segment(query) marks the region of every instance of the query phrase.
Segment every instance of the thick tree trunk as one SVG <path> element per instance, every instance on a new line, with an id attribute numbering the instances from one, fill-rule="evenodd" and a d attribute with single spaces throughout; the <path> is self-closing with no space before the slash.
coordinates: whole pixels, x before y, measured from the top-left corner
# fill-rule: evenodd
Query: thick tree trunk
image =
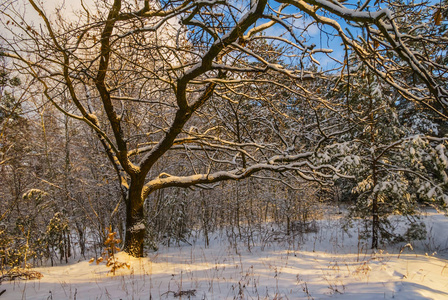
<path id="1" fill-rule="evenodd" d="M 143 202 L 142 192 L 144 179 L 138 178 L 132 178 L 130 187 L 128 193 L 126 204 L 126 231 L 124 247 L 124 251 L 135 257 L 143 257 L 144 240 L 146 233 Z"/>

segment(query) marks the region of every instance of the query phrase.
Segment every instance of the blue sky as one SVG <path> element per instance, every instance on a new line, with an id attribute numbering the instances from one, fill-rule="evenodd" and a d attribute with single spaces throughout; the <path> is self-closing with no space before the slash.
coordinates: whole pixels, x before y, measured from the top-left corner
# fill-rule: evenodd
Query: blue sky
<path id="1" fill-rule="evenodd" d="M 315 24 L 308 28 L 308 34 L 303 36 L 303 41 L 308 45 L 315 44 L 317 48 L 333 49 L 333 51 L 330 55 L 340 61 L 343 61 L 345 54 L 339 37 L 333 37 L 323 32 L 327 30 L 330 34 L 334 32 L 331 28 L 325 27 L 324 31 L 320 30 Z M 44 3 L 44 8 L 47 14 L 51 15 L 51 12 L 54 12 L 55 8 L 64 5 L 64 15 L 70 18 L 70 14 L 75 18 L 73 14 L 74 11 L 81 9 L 81 5 L 79 0 L 72 1 L 56 0 L 45 0 Z M 326 55 L 324 54 L 315 54 L 314 58 L 320 62 L 320 66 L 324 69 L 332 68 L 337 64 Z M 279 25 L 270 28 L 266 31 L 266 35 L 278 35 L 284 33 L 286 30 Z M 30 6 L 26 11 L 28 20 L 32 20 L 35 24 L 39 22 L 39 18 L 32 8 Z M 304 16 L 304 18 L 294 22 L 296 26 L 303 27 L 309 24 L 313 20 Z M 284 10 L 287 13 L 292 13 L 298 11 L 293 6 Z M 93 0 L 84 0 L 85 4 L 92 6 Z M 271 0 L 269 4 L 277 8 L 278 4 Z M 27 0 L 20 0 L 19 2 L 23 7 L 23 3 Z M 343 27 L 346 27 L 345 22 Z"/>
<path id="2" fill-rule="evenodd" d="M 333 52 L 329 54 L 321 53 L 316 53 L 313 57 L 320 63 L 320 67 L 325 70 L 333 68 L 340 65 L 329 57 L 330 56 L 343 63 L 345 52 L 344 48 L 342 45 L 342 40 L 337 36 L 335 36 L 335 32 L 331 27 L 327 26 L 317 25 L 315 23 L 308 27 L 307 31 L 303 36 L 304 44 L 309 45 L 314 44 L 316 49 L 332 49 Z M 303 18 L 295 21 L 294 25 L 300 28 L 303 28 L 313 22 L 313 20 L 310 16 L 303 15 Z M 286 31 L 281 25 L 276 25 L 266 31 L 266 35 L 277 35 L 285 33 Z M 343 20 L 337 19 L 343 29 L 348 28 L 352 34 L 359 34 L 359 29 L 348 24 Z M 294 7 L 289 7 L 282 12 L 291 14 L 300 12 Z M 350 7 L 350 6 L 348 2 L 344 4 Z M 270 5 L 276 2 L 270 1 Z M 286 20 L 291 23 L 290 19 Z M 286 35 L 290 38 L 290 34 Z M 274 7 L 275 10 L 278 7 Z"/>

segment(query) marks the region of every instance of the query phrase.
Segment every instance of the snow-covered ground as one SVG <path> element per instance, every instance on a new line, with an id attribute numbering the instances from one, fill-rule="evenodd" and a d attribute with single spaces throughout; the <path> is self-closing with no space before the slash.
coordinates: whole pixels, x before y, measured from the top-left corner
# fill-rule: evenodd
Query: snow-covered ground
<path id="1" fill-rule="evenodd" d="M 83 261 L 66 265 L 36 268 L 44 277 L 39 280 L 1 282 L 0 291 L 7 289 L 0 299 L 362 299 L 448 299 L 448 217 L 431 211 L 423 220 L 427 224 L 428 236 L 426 240 L 413 243 L 412 248 L 404 243 L 387 247 L 376 253 L 369 249 L 367 241 L 358 240 L 357 228 L 351 229 L 352 234 L 345 233 L 340 227 L 340 219 L 332 218 L 320 221 L 317 231 L 287 239 L 275 237 L 275 232 L 269 231 L 257 243 L 250 241 L 250 251 L 245 242 L 233 243 L 226 233 L 215 234 L 210 241 L 210 247 L 204 247 L 204 242 L 201 238 L 188 245 L 164 247 L 142 259 L 136 259 L 119 252 L 119 261 L 130 263 L 130 269 L 120 269 L 114 277 L 103 263 L 98 265 Z"/>

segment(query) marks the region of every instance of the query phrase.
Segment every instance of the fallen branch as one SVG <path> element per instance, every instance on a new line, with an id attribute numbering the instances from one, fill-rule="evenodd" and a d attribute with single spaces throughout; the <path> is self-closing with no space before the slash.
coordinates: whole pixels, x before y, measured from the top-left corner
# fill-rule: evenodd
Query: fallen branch
<path id="1" fill-rule="evenodd" d="M 174 297 L 191 296 L 195 296 L 196 291 L 195 289 L 193 290 L 188 290 L 176 292 L 172 291 L 168 291 L 162 294 L 162 296 L 169 293 L 173 293 Z"/>
<path id="2" fill-rule="evenodd" d="M 4 280 L 10 280 L 10 281 L 18 279 L 21 280 L 41 279 L 43 276 L 40 272 L 27 270 L 18 268 L 12 268 L 14 269 L 10 269 L 7 273 L 0 276 L 0 283 Z"/>

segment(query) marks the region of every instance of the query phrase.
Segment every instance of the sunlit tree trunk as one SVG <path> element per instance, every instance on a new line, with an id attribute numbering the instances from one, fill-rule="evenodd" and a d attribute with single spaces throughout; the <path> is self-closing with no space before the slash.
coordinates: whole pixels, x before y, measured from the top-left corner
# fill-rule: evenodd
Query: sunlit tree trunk
<path id="1" fill-rule="evenodd" d="M 144 218 L 144 203 L 143 194 L 144 176 L 137 177 L 132 177 L 126 201 L 126 230 L 124 246 L 124 251 L 135 257 L 143 257 L 144 240 L 146 234 L 146 230 Z"/>

